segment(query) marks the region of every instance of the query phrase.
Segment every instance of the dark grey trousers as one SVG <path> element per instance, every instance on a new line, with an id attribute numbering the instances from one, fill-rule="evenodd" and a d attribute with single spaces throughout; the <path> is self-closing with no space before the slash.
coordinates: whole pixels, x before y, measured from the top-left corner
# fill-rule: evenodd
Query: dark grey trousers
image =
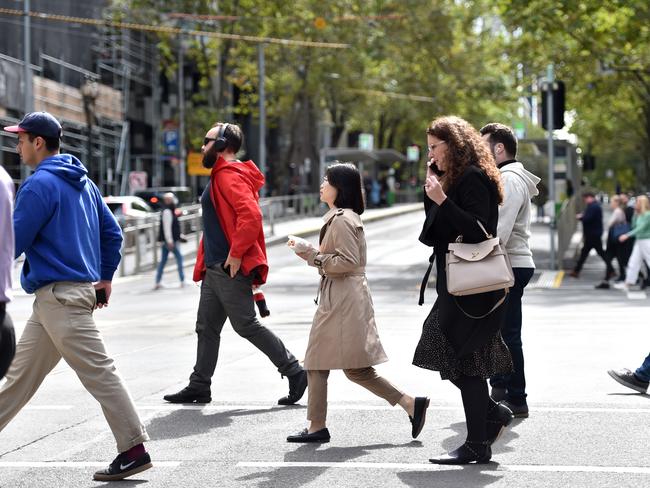
<path id="1" fill-rule="evenodd" d="M 210 390 L 211 380 L 216 367 L 220 343 L 220 335 L 227 317 L 237 333 L 249 341 L 268 357 L 282 375 L 287 376 L 299 373 L 302 369 L 297 360 L 286 348 L 281 340 L 271 331 L 260 324 L 255 313 L 252 289 L 252 276 L 245 276 L 240 272 L 232 279 L 219 264 L 208 268 L 202 284 L 196 324 L 196 332 L 198 337 L 197 358 L 194 370 L 190 377 L 190 387 L 201 391 Z"/>

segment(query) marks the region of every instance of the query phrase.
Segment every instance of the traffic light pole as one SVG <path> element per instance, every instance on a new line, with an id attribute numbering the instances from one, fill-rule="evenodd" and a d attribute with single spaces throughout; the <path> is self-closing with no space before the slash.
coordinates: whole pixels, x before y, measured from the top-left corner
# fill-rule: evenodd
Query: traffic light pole
<path id="1" fill-rule="evenodd" d="M 553 64 L 549 64 L 547 68 L 547 88 L 546 92 L 547 100 L 548 142 L 548 195 L 551 206 L 551 217 L 549 229 L 550 231 L 550 253 L 549 258 L 550 269 L 556 269 L 555 233 L 556 221 L 555 194 L 554 165 L 554 146 L 553 135 L 554 123 L 553 98 L 554 72 L 554 68 Z"/>

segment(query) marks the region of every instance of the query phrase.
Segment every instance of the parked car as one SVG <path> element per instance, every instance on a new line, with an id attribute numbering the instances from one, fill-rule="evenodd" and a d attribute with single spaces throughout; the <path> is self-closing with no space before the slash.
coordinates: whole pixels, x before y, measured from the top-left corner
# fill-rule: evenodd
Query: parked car
<path id="1" fill-rule="evenodd" d="M 153 187 L 142 190 L 136 191 L 135 195 L 146 201 L 155 210 L 162 210 L 162 204 L 163 196 L 165 193 L 172 192 L 176 197 L 176 205 L 179 206 L 190 205 L 195 203 L 192 191 L 190 187 Z"/>
<path id="2" fill-rule="evenodd" d="M 123 228 L 130 224 L 137 223 L 153 216 L 155 211 L 146 201 L 139 197 L 135 196 L 108 196 L 103 198 L 111 211 L 112 211 L 121 227 Z"/>

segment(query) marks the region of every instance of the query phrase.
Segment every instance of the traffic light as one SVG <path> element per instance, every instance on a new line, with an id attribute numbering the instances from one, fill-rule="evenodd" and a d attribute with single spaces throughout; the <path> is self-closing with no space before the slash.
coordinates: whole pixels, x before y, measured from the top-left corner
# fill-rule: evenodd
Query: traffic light
<path id="1" fill-rule="evenodd" d="M 584 154 L 583 157 L 583 171 L 591 171 L 595 170 L 595 166 L 596 162 L 595 158 L 596 157 L 591 154 Z"/>
<path id="2" fill-rule="evenodd" d="M 561 129 L 565 125 L 564 121 L 565 103 L 565 84 L 561 81 L 554 81 L 553 98 L 553 129 Z M 548 130 L 548 110 L 547 87 L 541 91 L 541 95 L 542 127 Z"/>

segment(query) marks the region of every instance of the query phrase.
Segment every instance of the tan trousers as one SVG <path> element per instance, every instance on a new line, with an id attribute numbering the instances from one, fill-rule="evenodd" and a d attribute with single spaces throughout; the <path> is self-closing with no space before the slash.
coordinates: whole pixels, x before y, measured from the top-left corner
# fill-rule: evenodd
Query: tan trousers
<path id="1" fill-rule="evenodd" d="M 349 380 L 360 385 L 379 397 L 384 399 L 393 406 L 397 404 L 403 395 L 403 393 L 385 379 L 378 375 L 373 367 L 356 369 L 347 369 L 343 371 Z M 327 415 L 327 382 L 330 370 L 307 370 L 308 378 L 308 404 L 307 419 L 314 422 L 325 422 Z"/>
<path id="2" fill-rule="evenodd" d="M 118 452 L 123 452 L 149 439 L 136 411 L 135 406 L 120 375 L 116 370 L 113 360 L 107 355 L 103 341 L 93 319 L 92 315 L 96 299 L 94 288 L 90 283 L 59 282 L 37 289 L 32 314 L 17 345 L 15 357 L 6 376 L 7 381 L 0 391 L 0 432 L 35 393 L 46 376 L 56 365 L 62 357 L 75 372 L 85 387 L 101 405 L 104 415 L 116 440 Z"/>

